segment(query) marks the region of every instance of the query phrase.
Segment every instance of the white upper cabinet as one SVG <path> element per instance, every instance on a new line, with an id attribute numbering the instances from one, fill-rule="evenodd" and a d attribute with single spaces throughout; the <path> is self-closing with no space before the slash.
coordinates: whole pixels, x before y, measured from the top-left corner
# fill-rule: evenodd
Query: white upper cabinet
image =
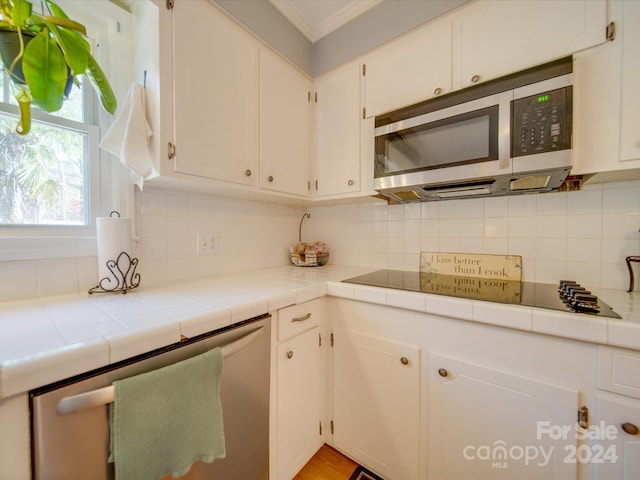
<path id="1" fill-rule="evenodd" d="M 384 46 L 366 55 L 363 60 L 366 67 L 366 93 L 365 97 L 366 117 L 375 116 L 437 96 L 451 91 L 452 83 L 452 22 L 448 18 L 444 20 L 424 27 Z"/>
<path id="2" fill-rule="evenodd" d="M 360 96 L 360 64 L 349 63 L 315 79 L 316 103 L 316 176 L 315 193 L 318 197 L 341 194 L 359 192 L 361 176 L 361 126 L 362 118 Z"/>
<path id="3" fill-rule="evenodd" d="M 622 73 L 621 86 L 622 92 L 620 142 L 620 160 L 626 162 L 631 160 L 636 161 L 631 165 L 635 168 L 640 168 L 640 90 L 638 86 L 640 82 L 640 2 L 628 0 L 622 3 L 623 16 L 622 29 Z"/>
<path id="4" fill-rule="evenodd" d="M 175 171 L 221 180 L 251 185 L 256 185 L 258 173 L 258 149 L 259 119 L 258 114 L 259 50 L 256 42 L 208 2 L 202 1 L 176 2 L 173 10 L 175 142 L 176 146 Z"/>
<path id="5" fill-rule="evenodd" d="M 312 121 L 313 109 L 311 101 L 312 81 L 269 50 L 260 49 L 260 184 L 261 188 L 302 196 L 308 195 L 310 179 L 310 168 L 312 152 Z"/>
<path id="6" fill-rule="evenodd" d="M 631 169 L 637 173 L 640 168 L 640 93 L 637 87 L 640 81 L 640 59 L 637 53 L 640 46 L 640 2 L 612 0 L 609 4 L 609 17 L 615 24 L 615 40 L 576 55 L 574 63 L 574 132 L 573 145 L 574 149 L 572 175 L 607 172 L 607 175 L 597 175 L 591 181 L 630 179 Z"/>
<path id="7" fill-rule="evenodd" d="M 455 87 L 465 87 L 502 76 L 592 47 L 605 42 L 606 16 L 606 0 L 566 0 L 555 2 L 542 2 L 534 0 L 505 1 L 499 0 L 486 0 L 472 3 L 459 10 L 460 52 L 454 51 L 454 78 L 461 83 Z"/>

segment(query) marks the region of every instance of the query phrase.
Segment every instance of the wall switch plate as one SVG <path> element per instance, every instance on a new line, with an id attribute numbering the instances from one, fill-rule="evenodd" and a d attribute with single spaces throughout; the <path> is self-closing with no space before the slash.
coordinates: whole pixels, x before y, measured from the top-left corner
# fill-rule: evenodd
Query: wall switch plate
<path id="1" fill-rule="evenodd" d="M 218 254 L 220 246 L 219 233 L 201 233 L 199 232 L 197 236 L 198 245 L 197 250 L 197 255 L 205 255 Z"/>

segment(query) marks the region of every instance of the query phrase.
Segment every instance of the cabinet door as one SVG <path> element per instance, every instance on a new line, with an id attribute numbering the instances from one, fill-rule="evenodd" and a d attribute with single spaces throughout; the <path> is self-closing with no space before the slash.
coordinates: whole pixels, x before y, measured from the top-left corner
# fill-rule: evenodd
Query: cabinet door
<path id="1" fill-rule="evenodd" d="M 258 159 L 258 44 L 207 0 L 185 2 L 176 2 L 173 10 L 174 32 L 174 88 L 175 142 L 176 146 L 175 167 L 176 171 L 215 179 L 252 185 L 256 183 Z"/>
<path id="2" fill-rule="evenodd" d="M 523 0 L 506 2 L 501 0 L 488 0 L 475 3 L 461 10 L 461 53 L 460 80 L 463 87 L 504 75 L 554 59 L 563 57 L 604 42 L 606 22 L 606 2 L 602 0 L 564 0 L 560 2 L 542 2 L 535 0 Z"/>
<path id="3" fill-rule="evenodd" d="M 262 49 L 260 53 L 260 153 L 261 160 L 260 177 L 260 186 L 266 189 L 303 196 L 308 195 L 310 178 L 309 174 L 312 148 L 312 105 L 310 101 L 312 85 L 310 80 L 272 52 Z"/>
<path id="4" fill-rule="evenodd" d="M 377 50 L 365 58 L 366 71 L 365 80 L 365 104 L 367 117 L 374 116 L 423 101 L 435 96 L 451 91 L 452 41 L 452 26 L 449 19 L 438 23 L 429 25 Z"/>
<path id="5" fill-rule="evenodd" d="M 315 80 L 315 88 L 317 96 L 316 115 L 316 190 L 317 196 L 335 195 L 360 191 L 361 165 L 360 133 L 362 112 L 360 106 L 360 64 L 350 64 L 334 70 Z"/>
<path id="6" fill-rule="evenodd" d="M 333 368 L 334 394 L 334 443 L 337 448 L 389 480 L 417 479 L 419 474 L 420 435 L 418 425 L 420 410 L 419 386 L 420 382 L 420 349 L 414 346 L 397 343 L 336 327 L 334 331 Z"/>
<path id="7" fill-rule="evenodd" d="M 447 358 L 428 355 L 428 412 L 429 434 L 428 446 L 429 464 L 429 478 L 453 480 L 472 479 L 562 480 L 576 478 L 576 464 L 565 463 L 565 444 L 575 445 L 575 426 L 578 407 L 578 392 L 527 379 Z M 569 429 L 564 440 L 554 440 L 556 427 Z"/>
<path id="8" fill-rule="evenodd" d="M 594 430 L 594 437 L 593 442 L 586 452 L 589 458 L 584 457 L 584 461 L 595 466 L 597 480 L 632 480 L 640 477 L 640 435 L 633 433 L 633 428 L 640 429 L 640 402 L 620 396 L 609 396 L 598 399 L 598 421 L 596 425 L 598 431 Z"/>
<path id="9" fill-rule="evenodd" d="M 622 93 L 622 99 L 620 116 L 621 120 L 621 143 L 620 160 L 624 161 L 635 160 L 640 160 L 640 91 L 637 87 L 640 83 L 640 57 L 638 53 L 640 46 L 640 2 L 632 1 L 621 2 L 623 11 L 622 36 L 623 49 L 622 54 L 622 79 L 621 83 Z M 640 161 L 636 161 L 628 167 L 640 168 Z"/>
<path id="10" fill-rule="evenodd" d="M 319 326 L 278 345 L 276 365 L 277 387 L 277 480 L 291 480 L 322 445 L 322 437 L 320 431 L 321 409 L 321 361 L 319 341 Z"/>

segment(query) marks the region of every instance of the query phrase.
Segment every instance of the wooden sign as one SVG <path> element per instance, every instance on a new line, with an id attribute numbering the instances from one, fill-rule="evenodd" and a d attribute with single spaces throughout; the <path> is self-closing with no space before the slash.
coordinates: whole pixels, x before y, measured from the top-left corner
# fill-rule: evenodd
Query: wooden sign
<path id="1" fill-rule="evenodd" d="M 489 279 L 520 281 L 522 274 L 522 257 L 511 255 L 475 254 L 461 253 L 433 252 L 421 252 L 420 263 L 420 272 L 432 274 Z"/>

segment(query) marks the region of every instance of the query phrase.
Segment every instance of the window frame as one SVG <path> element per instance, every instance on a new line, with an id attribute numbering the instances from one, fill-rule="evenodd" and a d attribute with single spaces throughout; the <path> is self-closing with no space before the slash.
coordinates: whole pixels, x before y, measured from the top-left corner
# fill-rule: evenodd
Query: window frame
<path id="1" fill-rule="evenodd" d="M 116 181 L 121 176 L 112 174 L 112 168 L 122 168 L 114 162 L 113 157 L 99 148 L 101 133 L 107 130 L 112 120 L 109 115 L 102 111 L 93 87 L 84 88 L 85 122 L 81 123 L 32 109 L 32 119 L 55 126 L 87 133 L 88 164 L 86 168 L 88 177 L 88 208 L 86 225 L 0 225 L 0 261 L 93 256 L 97 254 L 95 218 L 99 216 L 106 216 L 105 209 L 111 211 L 112 199 L 119 196 L 130 197 L 134 194 L 131 185 L 113 185 L 112 180 Z M 107 75 L 118 98 L 123 99 L 122 89 L 131 82 L 131 71 L 123 68 L 124 74 L 120 73 L 121 69 L 109 68 L 109 59 L 114 59 L 116 53 L 121 54 L 126 44 L 131 48 L 127 38 L 117 38 L 114 33 L 120 34 L 123 25 L 125 37 L 129 37 L 130 12 L 110 2 L 93 0 L 78 2 L 61 0 L 57 2 L 69 15 L 85 24 L 94 42 L 92 53 Z M 0 110 L 14 115 L 18 115 L 18 107 L 0 101 Z M 133 204 L 130 198 L 124 204 Z"/>

